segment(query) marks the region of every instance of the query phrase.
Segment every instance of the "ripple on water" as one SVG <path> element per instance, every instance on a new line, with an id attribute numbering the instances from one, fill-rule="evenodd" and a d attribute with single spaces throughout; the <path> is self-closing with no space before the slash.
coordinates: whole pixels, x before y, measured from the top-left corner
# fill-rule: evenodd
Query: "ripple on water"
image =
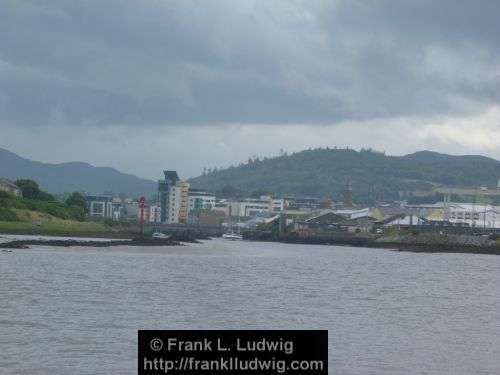
<path id="1" fill-rule="evenodd" d="M 498 312 L 500 276 L 500 257 L 464 254 L 416 254 L 375 249 L 323 246 L 291 245 L 271 243 L 233 242 L 213 241 L 179 248 L 120 248 L 111 250 L 46 248 L 17 251 L 0 257 L 0 366 L 3 374 L 29 373 L 59 375 L 75 372 L 84 374 L 131 373 L 136 372 L 137 329 L 329 329 L 329 357 L 331 373 L 354 374 L 410 374 L 418 371 L 429 374 L 500 374 L 500 326 Z M 21 355 L 26 360 L 21 364 L 11 359 Z"/>

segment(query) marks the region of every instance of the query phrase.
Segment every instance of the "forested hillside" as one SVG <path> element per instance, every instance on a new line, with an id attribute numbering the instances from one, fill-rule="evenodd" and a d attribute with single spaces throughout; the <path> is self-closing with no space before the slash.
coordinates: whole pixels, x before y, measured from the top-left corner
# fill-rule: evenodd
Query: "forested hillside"
<path id="1" fill-rule="evenodd" d="M 347 180 L 351 181 L 354 199 L 359 202 L 371 202 L 377 200 L 398 199 L 402 191 L 429 190 L 438 185 L 443 185 L 455 187 L 495 186 L 500 175 L 500 161 L 481 156 L 455 156 L 426 151 L 403 156 L 390 156 L 370 150 L 326 149 L 309 150 L 267 159 L 251 159 L 248 163 L 226 169 L 210 172 L 190 180 L 193 187 L 206 189 L 224 195 L 257 195 L 263 192 L 280 195 L 301 195 L 341 199 Z"/>

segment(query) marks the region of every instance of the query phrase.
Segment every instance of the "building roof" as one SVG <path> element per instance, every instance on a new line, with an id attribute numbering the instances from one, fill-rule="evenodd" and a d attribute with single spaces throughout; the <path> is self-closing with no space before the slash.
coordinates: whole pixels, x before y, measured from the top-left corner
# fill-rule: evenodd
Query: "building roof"
<path id="1" fill-rule="evenodd" d="M 165 178 L 165 180 L 169 180 L 173 182 L 174 183 L 180 180 L 176 171 L 171 171 L 165 170 L 163 171 Z"/>
<path id="2" fill-rule="evenodd" d="M 344 217 L 335 213 L 331 211 L 324 211 L 322 212 L 313 214 L 313 215 L 305 220 L 305 222 L 310 223 L 336 223 L 344 221 L 345 219 Z"/>
<path id="3" fill-rule="evenodd" d="M 399 213 L 397 214 L 391 215 L 386 217 L 382 219 L 377 221 L 378 224 L 384 225 L 401 219 L 408 215 L 404 213 Z"/>
<path id="4" fill-rule="evenodd" d="M 388 226 L 403 225 L 403 226 L 416 225 L 423 221 L 425 221 L 425 219 L 417 216 L 417 215 L 410 214 L 408 215 L 398 215 L 390 220 L 385 220 L 381 223 Z"/>
<path id="5" fill-rule="evenodd" d="M 0 184 L 6 186 L 11 187 L 9 188 L 20 190 L 20 188 L 12 181 L 8 179 L 4 178 L 0 178 Z"/>
<path id="6" fill-rule="evenodd" d="M 341 225 L 346 226 L 355 226 L 371 224 L 375 223 L 377 220 L 376 218 L 369 216 L 364 216 L 362 217 L 358 217 L 350 219 L 348 219 L 341 223 Z"/>
<path id="7" fill-rule="evenodd" d="M 188 195 L 191 197 L 208 197 L 215 198 L 215 195 L 211 193 L 204 191 L 200 190 L 194 191 L 191 189 L 189 189 Z"/>
<path id="8" fill-rule="evenodd" d="M 495 212 L 500 213 L 500 207 L 496 206 L 493 206 L 489 204 L 475 203 L 449 203 L 450 208 L 454 210 L 460 210 L 472 212 L 474 211 L 479 213 L 484 212 Z"/>

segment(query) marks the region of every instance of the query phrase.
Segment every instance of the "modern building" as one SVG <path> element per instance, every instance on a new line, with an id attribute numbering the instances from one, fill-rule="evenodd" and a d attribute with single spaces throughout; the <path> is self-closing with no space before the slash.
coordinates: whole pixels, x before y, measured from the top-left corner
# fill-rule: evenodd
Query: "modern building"
<path id="1" fill-rule="evenodd" d="M 209 210 L 216 206 L 216 199 L 215 195 L 202 190 L 196 189 L 189 189 L 189 211 L 192 212 L 203 210 Z"/>
<path id="2" fill-rule="evenodd" d="M 20 188 L 12 181 L 4 178 L 0 178 L 0 191 L 4 191 L 10 193 L 19 197 L 22 196 L 22 192 Z"/>
<path id="3" fill-rule="evenodd" d="M 284 210 L 285 206 L 285 200 L 281 198 L 275 198 L 269 197 L 269 212 L 278 213 Z"/>
<path id="4" fill-rule="evenodd" d="M 321 203 L 318 198 L 302 197 L 285 197 L 284 200 L 283 208 L 288 211 L 288 210 L 295 211 L 302 211 L 311 212 L 320 209 Z"/>
<path id="5" fill-rule="evenodd" d="M 246 199 L 240 203 L 240 216 L 247 217 L 253 217 L 269 213 L 269 200 L 251 199 Z"/>
<path id="6" fill-rule="evenodd" d="M 149 221 L 152 222 L 157 223 L 161 222 L 161 207 L 158 205 L 151 205 L 149 208 Z"/>
<path id="7" fill-rule="evenodd" d="M 174 197 L 173 202 L 175 202 L 174 207 L 178 216 L 176 221 L 179 223 L 187 223 L 189 211 L 189 191 L 190 183 L 182 181 L 178 181 L 175 187 L 176 196 Z"/>
<path id="8" fill-rule="evenodd" d="M 182 223 L 186 223 L 187 221 L 189 209 L 189 183 L 180 180 L 176 171 L 164 171 L 164 180 L 158 181 L 158 188 L 160 207 L 160 212 L 161 222 L 169 224 Z"/>
<path id="9" fill-rule="evenodd" d="M 461 203 L 448 203 L 445 209 L 447 219 L 452 223 L 456 223 L 467 224 L 471 227 L 483 228 L 487 229 L 494 228 L 500 228 L 500 207 L 487 204 Z"/>
<path id="10" fill-rule="evenodd" d="M 86 198 L 88 213 L 89 217 L 99 218 L 97 217 L 106 218 L 113 218 L 113 201 L 112 196 L 108 195 L 87 195 Z"/>
<path id="11" fill-rule="evenodd" d="M 170 199 L 171 195 L 171 191 L 175 185 L 179 180 L 179 178 L 176 171 L 164 171 L 164 180 L 158 181 L 158 193 L 160 205 L 161 213 L 161 222 L 166 223 L 170 221 L 168 215 L 170 212 L 170 208 L 171 204 Z"/>

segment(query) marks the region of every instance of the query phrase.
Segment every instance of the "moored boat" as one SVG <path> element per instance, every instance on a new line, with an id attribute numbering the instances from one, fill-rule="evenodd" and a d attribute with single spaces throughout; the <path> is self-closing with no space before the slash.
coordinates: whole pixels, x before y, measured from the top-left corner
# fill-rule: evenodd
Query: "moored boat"
<path id="1" fill-rule="evenodd" d="M 242 235 L 233 232 L 229 232 L 222 235 L 222 238 L 230 240 L 241 240 L 243 239 Z"/>
<path id="2" fill-rule="evenodd" d="M 172 236 L 170 235 L 168 235 L 160 232 L 155 232 L 152 234 L 152 238 L 157 239 L 168 239 Z"/>

